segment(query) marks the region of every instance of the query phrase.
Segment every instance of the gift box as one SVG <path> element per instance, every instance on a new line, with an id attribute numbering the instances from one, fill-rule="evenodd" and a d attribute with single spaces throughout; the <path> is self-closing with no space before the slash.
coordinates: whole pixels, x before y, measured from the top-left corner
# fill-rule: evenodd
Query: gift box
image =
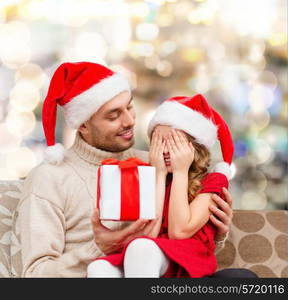
<path id="1" fill-rule="evenodd" d="M 156 203 L 155 189 L 156 183 L 155 172 L 155 168 L 137 158 L 130 158 L 124 161 L 120 161 L 115 159 L 107 159 L 103 161 L 98 169 L 97 190 L 97 206 L 99 209 L 101 221 L 102 220 L 133 221 L 139 219 L 155 219 Z"/>

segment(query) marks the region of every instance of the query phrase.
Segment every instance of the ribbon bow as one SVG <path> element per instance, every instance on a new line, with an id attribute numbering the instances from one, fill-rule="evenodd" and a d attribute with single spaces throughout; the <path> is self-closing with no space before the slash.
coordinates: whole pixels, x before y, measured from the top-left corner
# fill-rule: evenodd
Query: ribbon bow
<path id="1" fill-rule="evenodd" d="M 101 162 L 101 165 L 119 165 L 119 168 L 122 169 L 131 168 L 139 166 L 151 166 L 151 165 L 135 157 L 131 157 L 126 160 L 122 161 L 113 158 L 109 158 Z"/>
<path id="2" fill-rule="evenodd" d="M 140 215 L 139 182 L 138 166 L 151 166 L 151 165 L 135 157 L 132 157 L 122 161 L 112 158 L 107 159 L 102 161 L 101 165 L 98 169 L 97 190 L 97 204 L 98 210 L 100 207 L 101 190 L 100 185 L 101 167 L 107 165 L 118 165 L 120 169 L 121 173 L 121 199 L 124 199 L 121 202 L 121 213 L 120 220 L 134 220 L 138 219 Z"/>

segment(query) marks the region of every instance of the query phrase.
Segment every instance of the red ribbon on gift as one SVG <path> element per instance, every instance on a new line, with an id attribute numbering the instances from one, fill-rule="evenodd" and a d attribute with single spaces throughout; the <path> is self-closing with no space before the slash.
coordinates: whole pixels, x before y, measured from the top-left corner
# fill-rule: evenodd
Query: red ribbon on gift
<path id="1" fill-rule="evenodd" d="M 150 164 L 146 163 L 136 157 L 132 157 L 128 159 L 123 161 L 111 158 L 102 161 L 100 165 L 118 165 L 120 169 L 121 175 L 121 211 L 120 220 L 134 220 L 139 219 L 140 213 L 140 202 L 139 181 L 138 166 L 150 166 Z M 97 207 L 99 210 L 100 204 L 100 198 L 101 194 L 100 185 L 101 167 L 98 168 L 97 191 Z M 126 201 L 122 201 L 123 198 Z"/>

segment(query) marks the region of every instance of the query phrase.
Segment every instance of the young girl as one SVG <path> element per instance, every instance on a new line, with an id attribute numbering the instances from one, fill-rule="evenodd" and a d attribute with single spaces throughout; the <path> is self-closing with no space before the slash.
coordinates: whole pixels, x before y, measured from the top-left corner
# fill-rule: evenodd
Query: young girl
<path id="1" fill-rule="evenodd" d="M 144 235 L 130 240 L 120 252 L 96 259 L 88 266 L 87 277 L 202 277 L 212 275 L 216 270 L 217 264 L 214 252 L 215 248 L 214 238 L 216 231 L 215 227 L 209 219 L 210 215 L 208 207 L 213 203 L 211 194 L 216 193 L 222 197 L 223 188 L 228 188 L 229 166 L 232 160 L 233 152 L 233 145 L 230 132 L 225 122 L 219 114 L 210 107 L 202 95 L 197 95 L 193 97 L 174 97 L 167 100 L 157 108 L 156 112 L 149 125 L 148 133 L 151 138 L 150 157 L 150 162 L 156 169 L 156 192 L 157 218 L 145 227 Z M 218 138 L 220 142 L 224 162 L 217 164 L 214 173 L 208 173 L 210 158 L 209 150 Z"/>

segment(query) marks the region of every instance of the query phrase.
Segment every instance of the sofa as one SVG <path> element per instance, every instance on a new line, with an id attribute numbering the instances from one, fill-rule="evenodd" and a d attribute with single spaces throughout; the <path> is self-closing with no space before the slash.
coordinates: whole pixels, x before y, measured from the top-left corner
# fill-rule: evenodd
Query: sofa
<path id="1" fill-rule="evenodd" d="M 230 232 L 223 249 L 217 253 L 218 270 L 225 268 L 244 268 L 249 269 L 256 273 L 261 278 L 288 278 L 288 211 L 280 210 L 234 210 L 233 218 Z M 21 277 L 21 246 L 19 236 L 17 229 L 13 230 L 16 217 L 15 210 L 21 194 L 21 190 L 23 182 L 19 181 L 0 181 L 0 277 L 16 278 Z"/>

